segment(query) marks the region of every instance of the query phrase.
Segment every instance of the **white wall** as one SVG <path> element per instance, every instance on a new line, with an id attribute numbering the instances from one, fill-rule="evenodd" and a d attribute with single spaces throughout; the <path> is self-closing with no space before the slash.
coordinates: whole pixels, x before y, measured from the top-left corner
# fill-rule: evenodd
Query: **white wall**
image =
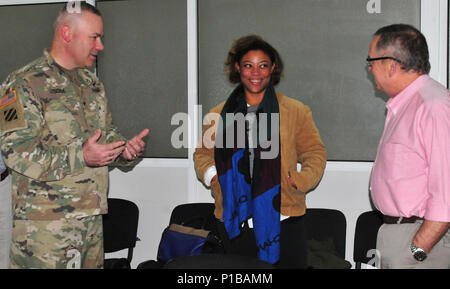
<path id="1" fill-rule="evenodd" d="M 171 212 L 176 205 L 189 202 L 187 186 L 190 178 L 189 170 L 186 166 L 175 161 L 175 164 L 171 165 L 164 164 L 162 168 L 150 161 L 144 159 L 143 163 L 135 167 L 133 171 L 126 173 L 114 168 L 110 173 L 110 197 L 129 199 L 138 205 L 140 211 L 139 218 L 138 236 L 141 241 L 138 241 L 135 249 L 132 267 L 134 268 L 141 262 L 152 259 L 156 259 L 156 254 L 162 231 L 168 224 Z M 126 250 L 105 255 L 108 257 L 121 256 L 126 256 Z"/>

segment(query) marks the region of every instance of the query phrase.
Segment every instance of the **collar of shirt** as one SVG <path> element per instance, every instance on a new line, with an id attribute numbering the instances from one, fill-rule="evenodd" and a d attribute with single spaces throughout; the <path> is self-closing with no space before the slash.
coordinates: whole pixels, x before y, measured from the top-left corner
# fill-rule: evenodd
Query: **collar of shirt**
<path id="1" fill-rule="evenodd" d="M 416 92 L 423 87 L 424 83 L 426 82 L 429 77 L 428 75 L 421 75 L 404 89 L 394 97 L 389 99 L 386 104 L 386 108 L 391 111 L 394 115 L 397 114 L 402 107 L 405 107 L 405 104 L 409 102 L 409 98 Z"/>

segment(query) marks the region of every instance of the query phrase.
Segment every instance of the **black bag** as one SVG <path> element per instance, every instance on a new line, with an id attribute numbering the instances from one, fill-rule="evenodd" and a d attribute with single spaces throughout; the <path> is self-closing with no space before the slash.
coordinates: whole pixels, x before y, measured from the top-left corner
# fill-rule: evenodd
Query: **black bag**
<path id="1" fill-rule="evenodd" d="M 247 221 L 242 223 L 240 229 L 241 233 L 236 237 L 230 240 L 223 221 L 217 220 L 216 223 L 219 238 L 223 244 L 224 252 L 226 254 L 250 256 L 251 257 L 256 257 L 258 249 L 257 248 L 256 241 L 253 228 L 250 228 Z"/>

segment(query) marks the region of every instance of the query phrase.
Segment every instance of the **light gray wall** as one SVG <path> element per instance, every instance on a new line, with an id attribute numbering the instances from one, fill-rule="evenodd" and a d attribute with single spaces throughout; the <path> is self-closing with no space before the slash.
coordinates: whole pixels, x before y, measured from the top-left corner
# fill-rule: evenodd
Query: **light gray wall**
<path id="1" fill-rule="evenodd" d="M 171 135 L 176 126 L 171 126 L 171 119 L 174 114 L 180 112 L 187 113 L 187 27 L 186 1 L 172 0 L 131 0 L 127 1 L 98 2 L 98 6 L 103 15 L 105 36 L 104 40 L 105 50 L 100 55 L 98 61 L 98 73 L 100 78 L 104 83 L 112 112 L 114 121 L 123 135 L 130 138 L 137 134 L 146 126 L 151 130 L 147 138 L 148 144 L 144 156 L 149 157 L 171 158 L 182 157 L 187 158 L 187 149 L 176 149 L 171 144 Z"/>
<path id="2" fill-rule="evenodd" d="M 8 74 L 22 67 L 31 61 L 41 56 L 43 52 L 44 48 L 50 48 L 53 32 L 53 22 L 62 4 L 41 4 L 37 5 L 7 6 L 0 6 L 0 35 L 2 42 L 0 46 L 0 84 L 6 78 Z"/>
<path id="3" fill-rule="evenodd" d="M 365 60 L 373 33 L 382 26 L 394 23 L 408 23 L 420 28 L 420 0 L 380 0 L 380 13 L 369 14 L 366 6 L 369 1 L 353 0 L 215 0 L 199 0 L 199 103 L 203 105 L 204 113 L 227 98 L 234 87 L 228 83 L 224 70 L 224 62 L 233 41 L 246 34 L 259 34 L 278 50 L 285 64 L 284 76 L 276 89 L 288 96 L 298 99 L 311 107 L 315 121 L 328 151 L 328 160 L 363 161 L 370 161 L 374 159 L 379 138 L 384 125 L 386 96 L 375 89 L 372 76 L 367 72 Z"/>
<path id="4" fill-rule="evenodd" d="M 132 137 L 146 127 L 152 130 L 146 139 L 150 144 L 144 153 L 144 157 L 175 158 L 187 158 L 187 149 L 175 149 L 171 144 L 171 133 L 178 126 L 171 126 L 172 115 L 178 112 L 187 113 L 187 62 L 186 1 L 172 0 L 161 1 L 157 0 L 129 0 L 127 1 L 117 1 L 99 2 L 98 6 L 103 15 L 105 37 L 103 39 L 105 50 L 99 54 L 97 66 L 99 78 L 104 83 L 114 122 L 125 137 Z M 0 47 L 0 82 L 4 81 L 8 74 L 41 56 L 44 48 L 50 48 L 53 31 L 53 22 L 59 11 L 65 4 L 58 3 L 54 4 L 44 4 L 0 6 L 0 33 L 2 40 Z"/>
<path id="5" fill-rule="evenodd" d="M 382 0 L 380 13 L 369 14 L 366 7 L 368 1 L 352 0 L 213 0 L 198 0 L 199 103 L 203 106 L 203 114 L 226 98 L 233 88 L 226 80 L 223 63 L 233 40 L 250 33 L 259 34 L 279 50 L 286 67 L 283 79 L 277 89 L 284 94 L 298 99 L 311 107 L 315 120 L 328 151 L 328 160 L 361 161 L 373 161 L 384 123 L 386 95 L 375 90 L 372 76 L 366 71 L 365 60 L 371 36 L 375 30 L 384 25 L 401 22 L 420 26 L 420 0 Z M 148 157 L 169 158 L 187 158 L 187 148 L 177 149 L 172 146 L 171 135 L 178 126 L 171 125 L 171 117 L 178 112 L 187 113 L 187 2 L 178 0 L 129 0 L 97 2 L 105 22 L 104 50 L 98 58 L 98 75 L 104 83 L 115 123 L 126 137 L 133 136 L 145 127 L 150 128 L 149 145 L 144 155 Z M 44 47 L 49 47 L 52 33 L 51 25 L 61 4 L 37 4 L 35 5 L 0 6 L 0 33 L 5 41 L 1 47 L 2 65 L 0 69 L 0 78 L 4 79 L 9 72 L 22 66 L 40 55 Z"/>

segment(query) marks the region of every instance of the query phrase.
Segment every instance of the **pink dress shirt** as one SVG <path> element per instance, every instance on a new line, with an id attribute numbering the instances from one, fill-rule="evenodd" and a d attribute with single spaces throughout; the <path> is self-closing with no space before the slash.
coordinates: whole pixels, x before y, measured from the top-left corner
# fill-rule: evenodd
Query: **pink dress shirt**
<path id="1" fill-rule="evenodd" d="M 422 75 L 397 95 L 389 100 L 386 105 L 388 111 L 383 134 L 379 144 L 377 154 L 372 171 L 370 186 L 372 199 L 376 207 L 385 215 L 406 217 L 417 216 L 433 221 L 450 222 L 450 93 L 446 88 L 426 75 Z"/>

